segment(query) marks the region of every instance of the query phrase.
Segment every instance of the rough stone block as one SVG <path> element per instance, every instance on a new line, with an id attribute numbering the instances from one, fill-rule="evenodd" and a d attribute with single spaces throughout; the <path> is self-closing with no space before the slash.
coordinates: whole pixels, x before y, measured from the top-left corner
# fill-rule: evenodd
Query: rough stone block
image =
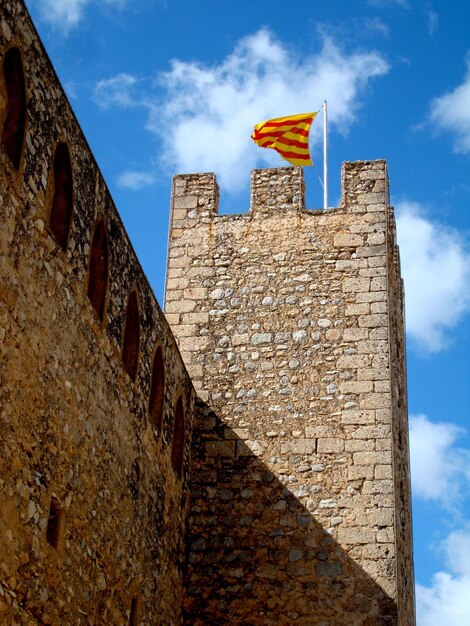
<path id="1" fill-rule="evenodd" d="M 354 465 L 369 465 L 371 466 L 385 464 L 391 464 L 391 453 L 386 451 L 380 452 L 360 452 L 353 454 L 353 459 Z"/>
<path id="2" fill-rule="evenodd" d="M 372 393 L 360 399 L 360 408 L 365 409 L 379 409 L 386 408 L 390 407 L 390 393 Z"/>
<path id="3" fill-rule="evenodd" d="M 340 384 L 339 389 L 342 394 L 358 394 L 371 392 L 373 389 L 373 383 L 370 381 L 347 381 Z"/>
<path id="4" fill-rule="evenodd" d="M 392 467 L 389 465 L 377 465 L 374 469 L 374 477 L 377 479 L 392 479 L 393 477 Z"/>
<path id="5" fill-rule="evenodd" d="M 201 312 L 197 312 L 185 313 L 182 316 L 182 324 L 189 324 L 194 325 L 207 324 L 209 321 L 209 314 L 206 312 Z"/>
<path id="6" fill-rule="evenodd" d="M 194 311 L 196 307 L 196 302 L 188 300 L 170 300 L 169 302 L 167 298 L 165 310 L 165 314 L 172 313 L 186 313 Z"/>
<path id="7" fill-rule="evenodd" d="M 236 442 L 227 440 L 225 441 L 210 441 L 206 443 L 206 454 L 210 457 L 231 457 L 235 456 L 235 450 Z"/>
<path id="8" fill-rule="evenodd" d="M 344 451 L 344 440 L 337 438 L 319 438 L 317 444 L 317 454 L 332 453 L 338 453 Z"/>
<path id="9" fill-rule="evenodd" d="M 372 277 L 370 287 L 370 291 L 386 291 L 387 287 L 387 281 L 385 277 L 386 276 L 377 276 L 373 278 Z"/>
<path id="10" fill-rule="evenodd" d="M 362 246 L 364 242 L 363 237 L 357 234 L 345 233 L 340 233 L 334 236 L 334 247 L 355 247 Z"/>
<path id="11" fill-rule="evenodd" d="M 180 347 L 181 351 L 190 352 L 202 352 L 208 348 L 210 344 L 210 338 L 206 336 L 200 337 L 196 337 L 180 337 Z"/>
<path id="12" fill-rule="evenodd" d="M 387 437 L 391 439 L 391 427 L 384 425 L 375 425 L 373 426 L 361 426 L 354 431 L 351 436 L 356 439 L 363 439 L 367 440 L 372 439 L 378 439 Z"/>
<path id="13" fill-rule="evenodd" d="M 366 246 L 362 248 L 358 248 L 356 251 L 357 256 L 360 258 L 378 257 L 382 257 L 386 258 L 387 249 L 385 245 L 378 245 L 374 246 Z"/>
<path id="14" fill-rule="evenodd" d="M 370 310 L 370 305 L 367 303 L 361 303 L 359 304 L 355 304 L 347 306 L 345 312 L 345 316 L 354 316 L 365 315 L 369 314 Z"/>
<path id="15" fill-rule="evenodd" d="M 369 480 L 373 478 L 374 472 L 373 467 L 365 465 L 359 466 L 352 466 L 348 467 L 348 479 L 350 480 L 365 479 Z"/>
<path id="16" fill-rule="evenodd" d="M 380 480 L 365 481 L 362 487 L 362 493 L 367 494 L 372 494 L 393 493 L 393 482 L 389 480 L 383 479 Z"/>
<path id="17" fill-rule="evenodd" d="M 183 196 L 178 196 L 174 197 L 174 202 L 173 206 L 175 210 L 182 209 L 190 210 L 192 209 L 196 209 L 198 205 L 198 200 L 197 196 L 190 196 L 187 195 Z"/>
<path id="18" fill-rule="evenodd" d="M 377 449 L 374 440 L 366 440 L 357 439 L 353 440 L 345 440 L 345 451 L 348 452 L 375 451 Z"/>
<path id="19" fill-rule="evenodd" d="M 371 424 L 375 423 L 376 416 L 375 415 L 375 411 L 371 410 L 344 410 L 341 415 L 341 419 L 344 424 Z"/>
<path id="20" fill-rule="evenodd" d="M 381 210 L 384 210 L 385 206 L 384 199 L 385 201 L 385 194 L 380 192 L 378 193 L 364 193 L 359 195 L 358 200 L 359 204 L 363 205 L 367 205 L 378 204 L 381 206 Z"/>
<path id="21" fill-rule="evenodd" d="M 281 453 L 291 452 L 297 454 L 303 454 L 308 455 L 315 454 L 317 442 L 316 439 L 298 439 L 290 442 L 281 444 Z"/>
<path id="22" fill-rule="evenodd" d="M 364 315 L 359 317 L 358 321 L 359 327 L 376 328 L 376 327 L 387 326 L 388 321 L 386 314 L 373 314 L 369 315 Z"/>
<path id="23" fill-rule="evenodd" d="M 358 527 L 354 527 L 350 528 L 338 528 L 338 542 L 343 545 L 354 544 L 356 545 L 361 544 L 369 544 L 375 542 L 376 534 L 374 531 L 368 528 Z"/>
<path id="24" fill-rule="evenodd" d="M 337 364 L 338 369 L 357 369 L 370 368 L 371 362 L 371 357 L 368 355 L 353 354 L 349 355 L 343 355 L 338 359 Z"/>
<path id="25" fill-rule="evenodd" d="M 369 291 L 370 279 L 368 278 L 346 278 L 342 284 L 342 288 L 344 293 L 364 293 Z"/>
<path id="26" fill-rule="evenodd" d="M 361 328 L 353 327 L 351 328 L 345 328 L 343 332 L 343 339 L 346 341 L 350 341 L 352 342 L 357 341 L 364 340 L 368 338 L 369 332 L 367 328 Z"/>
<path id="27" fill-rule="evenodd" d="M 393 509 L 383 509 L 379 510 L 371 511 L 366 512 L 366 516 L 367 522 L 369 526 L 393 526 L 394 522 L 394 513 Z"/>
<path id="28" fill-rule="evenodd" d="M 334 578 L 341 575 L 343 572 L 342 566 L 340 562 L 320 562 L 315 564 L 315 572 L 318 577 L 327 577 Z"/>
<path id="29" fill-rule="evenodd" d="M 184 289 L 183 296 L 185 299 L 192 300 L 201 300 L 205 298 L 209 289 L 202 287 L 188 287 L 190 288 Z"/>
<path id="30" fill-rule="evenodd" d="M 381 368 L 365 368 L 358 371 L 357 376 L 359 380 L 385 381 L 388 381 L 389 375 L 389 370 L 386 366 Z"/>

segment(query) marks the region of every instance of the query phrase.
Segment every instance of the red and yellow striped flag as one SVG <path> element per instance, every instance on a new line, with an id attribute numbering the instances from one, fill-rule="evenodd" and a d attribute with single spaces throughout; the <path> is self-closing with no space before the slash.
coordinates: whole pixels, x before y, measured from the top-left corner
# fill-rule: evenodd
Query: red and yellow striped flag
<path id="1" fill-rule="evenodd" d="M 294 165 L 306 166 L 313 164 L 309 151 L 309 131 L 317 112 L 312 112 L 297 115 L 270 119 L 254 126 L 254 131 L 251 136 L 255 143 L 261 147 L 274 149 L 286 160 Z"/>

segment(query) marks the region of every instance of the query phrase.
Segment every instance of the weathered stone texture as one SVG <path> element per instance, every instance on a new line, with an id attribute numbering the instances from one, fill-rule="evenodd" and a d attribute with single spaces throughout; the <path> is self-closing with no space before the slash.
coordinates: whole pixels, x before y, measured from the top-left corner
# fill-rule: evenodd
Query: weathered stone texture
<path id="1" fill-rule="evenodd" d="M 183 533 L 187 508 L 189 456 L 194 392 L 169 327 L 142 272 L 99 171 L 21 1 L 3 0 L 1 4 L 0 64 L 11 47 L 19 48 L 23 65 L 27 105 L 26 128 L 18 171 L 1 145 L 0 153 L 0 624 L 129 624 L 131 610 L 133 623 L 175 625 L 180 623 L 184 553 Z M 70 150 L 73 184 L 73 212 L 70 234 L 63 252 L 49 224 L 54 181 L 52 158 L 58 141 L 66 142 Z M 104 321 L 100 321 L 87 295 L 90 252 L 95 224 L 104 217 L 110 250 Z M 135 384 L 123 367 L 121 353 L 127 302 L 130 291 L 136 290 L 139 309 L 138 369 Z M 153 357 L 157 346 L 161 346 L 166 374 L 161 428 L 155 431 L 148 414 Z M 182 396 L 186 417 L 183 477 L 173 470 L 171 456 L 177 398 Z M 7 111 L 7 91 L 3 70 L 0 74 L 0 135 L 4 127 Z"/>
<path id="2" fill-rule="evenodd" d="M 288 624 L 334 626 L 349 624 L 414 625 L 402 305 L 402 293 L 385 161 L 346 163 L 343 169 L 343 198 L 340 208 L 313 212 L 304 209 L 302 172 L 298 167 L 254 171 L 252 175 L 251 211 L 244 215 L 217 215 L 218 188 L 213 174 L 183 175 L 174 178 L 166 309 L 189 371 L 201 399 L 192 453 L 188 567 L 185 606 L 187 624 Z"/>
<path id="3" fill-rule="evenodd" d="M 180 624 L 183 600 L 185 623 L 196 625 L 410 626 L 414 624 L 402 287 L 385 162 L 346 163 L 343 169 L 343 198 L 340 208 L 313 212 L 304 209 L 304 184 L 300 168 L 256 169 L 252 174 L 250 213 L 233 216 L 218 216 L 218 189 L 214 174 L 193 174 L 174 177 L 165 320 L 143 274 L 100 173 L 21 0 L 4 0 L 0 7 L 0 483 L 0 624 Z M 70 230 L 51 218 L 57 197 L 59 206 L 72 208 Z M 22 64 L 24 80 L 8 79 L 5 62 Z M 20 129 L 23 92 L 26 113 L 24 134 Z M 93 263 L 102 272 L 91 277 Z"/>

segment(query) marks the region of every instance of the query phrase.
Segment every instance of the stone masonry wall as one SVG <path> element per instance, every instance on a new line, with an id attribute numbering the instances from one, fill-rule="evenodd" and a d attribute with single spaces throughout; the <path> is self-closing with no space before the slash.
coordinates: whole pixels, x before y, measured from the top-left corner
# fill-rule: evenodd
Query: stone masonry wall
<path id="1" fill-rule="evenodd" d="M 407 421 L 401 288 L 385 161 L 346 163 L 343 169 L 343 198 L 340 208 L 313 212 L 304 209 L 302 172 L 298 167 L 252 171 L 251 208 L 248 214 L 218 216 L 218 188 L 213 174 L 185 175 L 174 177 L 165 311 L 199 396 L 191 466 L 191 498 L 185 604 L 185 624 L 240 625 L 265 624 L 310 626 L 387 625 L 413 626 L 414 622 L 407 450 Z"/>
<path id="2" fill-rule="evenodd" d="M 140 267 L 100 173 L 21 1 L 2 0 L 0 11 L 0 136 L 6 125 L 8 93 L 2 68 L 6 53 L 15 46 L 20 52 L 25 78 L 27 114 L 19 168 L 10 159 L 3 143 L 0 153 L 0 624 L 98 625 L 145 624 L 176 625 L 180 623 L 184 556 L 183 534 L 188 503 L 188 475 L 194 392 L 174 339 Z M 73 206 L 71 229 L 63 252 L 49 223 L 54 188 L 53 155 L 58 141 L 67 143 L 72 166 Z M 92 238 L 99 219 L 103 219 L 110 253 L 103 322 L 99 319 L 87 294 Z M 121 355 L 127 302 L 132 289 L 137 294 L 139 335 L 133 348 L 139 357 L 135 383 L 124 368 Z M 148 415 L 153 358 L 158 345 L 162 350 L 164 371 L 158 371 L 163 397 L 158 429 Z M 178 426 L 175 431 L 175 408 L 180 397 Z M 184 462 L 180 478 L 178 457 Z"/>
<path id="3" fill-rule="evenodd" d="M 392 442 L 395 484 L 395 526 L 397 553 L 397 573 L 398 579 L 397 596 L 400 615 L 409 616 L 414 615 L 414 580 L 412 542 L 411 497 L 409 476 L 410 472 L 407 398 L 406 387 L 406 370 L 403 357 L 405 353 L 404 312 L 404 296 L 403 283 L 400 277 L 400 261 L 398 247 L 396 243 L 396 231 L 394 213 L 390 209 L 388 239 L 388 268 L 389 286 L 390 346 L 391 396 L 393 421 L 393 438 Z"/>

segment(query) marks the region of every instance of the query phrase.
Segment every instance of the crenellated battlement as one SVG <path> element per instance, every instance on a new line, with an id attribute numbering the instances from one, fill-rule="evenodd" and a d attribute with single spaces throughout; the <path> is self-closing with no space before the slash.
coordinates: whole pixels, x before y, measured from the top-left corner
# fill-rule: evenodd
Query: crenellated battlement
<path id="1" fill-rule="evenodd" d="M 303 214 L 307 211 L 305 203 L 305 185 L 302 167 L 282 167 L 252 170 L 250 182 L 250 207 L 248 212 L 219 216 L 219 188 L 215 173 L 189 174 L 176 175 L 173 179 L 171 223 L 173 228 L 191 228 L 200 221 L 203 223 L 216 222 L 219 218 L 225 221 L 236 220 L 242 216 L 246 219 L 256 219 L 280 213 L 292 212 Z M 341 177 L 342 185 L 342 198 L 339 208 L 326 211 L 360 213 L 381 211 L 384 204 L 389 204 L 389 192 L 386 162 L 382 160 L 372 161 L 348 162 L 343 164 Z M 323 215 L 324 210 L 316 210 L 307 214 Z"/>
<path id="2" fill-rule="evenodd" d="M 305 188 L 303 172 L 303 168 L 299 167 L 284 167 L 282 168 L 260 169 L 252 170 L 251 175 L 250 196 L 251 200 L 250 205 L 250 210 L 255 214 L 261 214 L 276 210 L 282 211 L 289 210 L 300 210 L 305 208 Z"/>

